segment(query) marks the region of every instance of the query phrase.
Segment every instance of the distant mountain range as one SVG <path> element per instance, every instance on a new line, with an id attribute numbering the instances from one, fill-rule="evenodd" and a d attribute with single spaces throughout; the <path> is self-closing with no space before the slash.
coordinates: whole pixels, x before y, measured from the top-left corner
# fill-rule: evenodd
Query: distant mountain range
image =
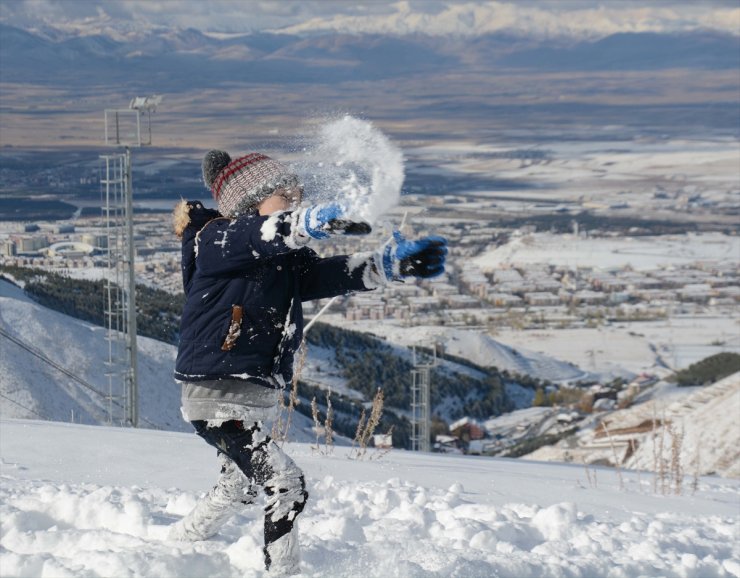
<path id="1" fill-rule="evenodd" d="M 192 29 L 180 30 L 153 28 L 136 35 L 114 35 L 101 32 L 86 35 L 63 33 L 50 29 L 30 31 L 0 23 L 0 79 L 4 82 L 51 84 L 72 82 L 105 84 L 119 82 L 156 84 L 169 91 L 228 83 L 329 83 L 345 81 L 362 81 L 436 73 L 476 72 L 483 73 L 515 69 L 534 71 L 654 70 L 671 68 L 740 69 L 740 37 L 714 32 L 699 32 L 675 34 L 641 33 L 619 33 L 597 40 L 534 39 L 499 33 L 470 38 L 411 35 L 406 36 L 327 34 L 308 36 L 262 33 L 239 36 L 217 37 Z"/>

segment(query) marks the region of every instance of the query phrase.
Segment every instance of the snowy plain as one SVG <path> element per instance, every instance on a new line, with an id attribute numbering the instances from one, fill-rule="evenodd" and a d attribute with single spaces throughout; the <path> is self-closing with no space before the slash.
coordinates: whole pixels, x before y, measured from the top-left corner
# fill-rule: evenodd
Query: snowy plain
<path id="1" fill-rule="evenodd" d="M 484 271 L 491 271 L 497 268 L 531 264 L 544 264 L 574 268 L 578 267 L 606 270 L 628 267 L 638 271 L 689 265 L 696 262 L 734 263 L 740 256 L 740 238 L 717 233 L 605 238 L 584 238 L 579 236 L 548 233 L 536 233 L 515 238 L 505 245 L 489 250 L 472 260 Z"/>
<path id="2" fill-rule="evenodd" d="M 421 158 L 435 158 L 435 168 L 474 174 L 482 172 L 532 185 L 527 191 L 526 197 L 551 200 L 554 196 L 562 200 L 591 203 L 605 207 L 616 204 L 642 209 L 661 207 L 661 202 L 654 203 L 649 197 L 652 192 L 668 191 L 677 198 L 698 193 L 705 199 L 732 204 L 737 202 L 740 177 L 737 168 L 738 139 L 713 137 L 704 141 L 700 138 L 667 140 L 637 139 L 617 144 L 613 141 L 588 140 L 577 142 L 560 140 L 543 145 L 536 144 L 526 150 L 539 150 L 546 158 L 540 162 L 524 162 L 515 155 L 509 158 L 503 153 L 522 149 L 520 142 L 488 144 L 471 141 L 437 141 L 433 145 L 406 149 L 407 154 Z M 516 194 L 516 190 L 491 193 L 489 197 Z"/>
<path id="3" fill-rule="evenodd" d="M 403 452 L 369 453 L 361 460 L 349 458 L 349 448 L 338 448 L 326 456 L 307 444 L 289 443 L 284 448 L 306 472 L 310 499 L 300 521 L 304 577 L 441 577 L 489 578 L 568 577 L 575 578 L 660 576 L 682 578 L 740 577 L 740 481 L 710 477 L 700 479 L 696 493 L 655 495 L 648 474 L 623 471 L 623 490 L 613 469 L 511 460 Z M 166 541 L 167 526 L 185 514 L 216 479 L 216 454 L 193 434 L 4 419 L 0 421 L 0 518 L 2 526 L 0 569 L 2 576 L 35 577 L 264 577 L 261 567 L 261 513 L 257 506 L 238 512 L 211 541 L 189 543 Z"/>

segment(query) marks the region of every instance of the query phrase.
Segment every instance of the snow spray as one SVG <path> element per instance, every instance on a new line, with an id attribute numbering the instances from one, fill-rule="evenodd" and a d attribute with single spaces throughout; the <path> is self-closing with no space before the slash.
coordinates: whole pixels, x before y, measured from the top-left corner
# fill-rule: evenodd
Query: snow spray
<path id="1" fill-rule="evenodd" d="M 304 138 L 302 159 L 297 162 L 294 169 L 303 180 L 305 187 L 304 199 L 310 203 L 338 201 L 350 206 L 350 213 L 374 224 L 379 217 L 398 204 L 404 179 L 404 159 L 401 150 L 370 122 L 345 115 L 319 123 L 312 135 Z"/>

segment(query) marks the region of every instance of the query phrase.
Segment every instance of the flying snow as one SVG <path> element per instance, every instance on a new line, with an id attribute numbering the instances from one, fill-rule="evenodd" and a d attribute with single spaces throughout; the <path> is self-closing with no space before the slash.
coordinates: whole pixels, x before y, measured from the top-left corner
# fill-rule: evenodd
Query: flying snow
<path id="1" fill-rule="evenodd" d="M 294 167 L 306 186 L 305 196 L 309 202 L 322 202 L 337 201 L 348 205 L 352 215 L 361 217 L 372 224 L 382 215 L 398 203 L 404 178 L 404 159 L 401 150 L 380 130 L 370 122 L 347 115 L 319 123 L 312 134 L 301 138 L 302 159 Z"/>

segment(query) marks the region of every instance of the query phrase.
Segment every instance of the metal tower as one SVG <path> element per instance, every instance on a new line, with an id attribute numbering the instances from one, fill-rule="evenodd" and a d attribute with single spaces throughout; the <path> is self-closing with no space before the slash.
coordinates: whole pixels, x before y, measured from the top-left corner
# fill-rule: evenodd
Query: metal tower
<path id="1" fill-rule="evenodd" d="M 422 356 L 415 345 L 412 349 L 414 369 L 411 370 L 412 380 L 411 422 L 412 428 L 411 439 L 412 451 L 430 452 L 430 378 L 431 368 L 436 365 L 436 347 L 431 347 L 432 353 L 430 358 L 429 354 Z"/>
<path id="2" fill-rule="evenodd" d="M 107 244 L 106 307 L 105 315 L 107 328 L 108 354 L 106 373 L 108 381 L 108 422 L 137 427 L 139 422 L 138 407 L 137 334 L 135 291 L 135 260 L 131 147 L 139 147 L 151 144 L 151 114 L 162 100 L 160 96 L 138 97 L 132 100 L 128 109 L 105 109 L 105 144 L 119 149 L 123 146 L 123 152 L 100 156 L 105 166 L 101 181 L 105 199 L 103 210 L 106 224 Z M 144 134 L 142 139 L 142 115 L 145 121 Z"/>

